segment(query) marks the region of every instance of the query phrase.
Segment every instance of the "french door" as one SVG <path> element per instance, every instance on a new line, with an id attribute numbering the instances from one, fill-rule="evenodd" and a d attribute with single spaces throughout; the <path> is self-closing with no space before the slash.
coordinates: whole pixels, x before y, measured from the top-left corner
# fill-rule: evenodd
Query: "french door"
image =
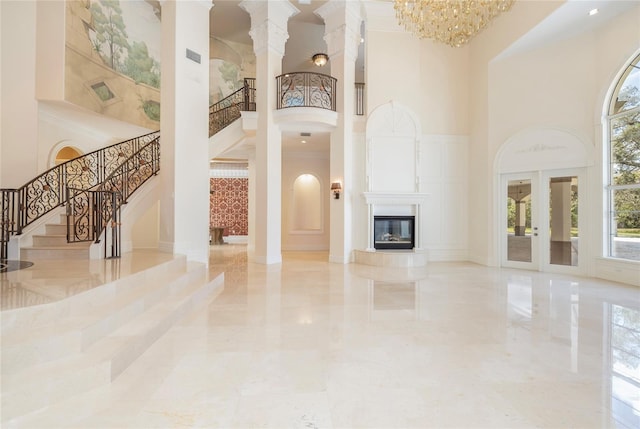
<path id="1" fill-rule="evenodd" d="M 501 212 L 500 217 L 501 253 L 502 265 L 508 267 L 555 272 L 580 273 L 584 264 L 586 247 L 585 242 L 581 237 L 585 204 L 582 189 L 586 189 L 583 169 L 568 169 L 506 174 L 501 177 Z"/>

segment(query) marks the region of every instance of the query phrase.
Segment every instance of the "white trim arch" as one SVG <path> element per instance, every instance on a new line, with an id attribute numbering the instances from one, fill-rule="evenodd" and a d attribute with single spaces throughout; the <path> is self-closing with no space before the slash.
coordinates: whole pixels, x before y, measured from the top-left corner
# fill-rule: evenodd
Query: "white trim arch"
<path id="1" fill-rule="evenodd" d="M 491 237 L 493 251 L 491 265 L 497 266 L 501 265 L 501 235 L 503 230 L 501 214 L 502 195 L 501 182 L 503 175 L 529 172 L 540 173 L 549 170 L 585 169 L 594 166 L 594 146 L 586 137 L 582 137 L 571 131 L 565 129 L 550 127 L 531 127 L 519 131 L 506 139 L 495 154 L 493 165 L 493 203 L 491 209 L 491 215 L 493 230 Z M 583 182 L 582 189 L 589 189 Z M 585 201 L 589 200 L 588 195 L 584 195 Z M 583 217 L 588 214 L 584 212 Z M 588 207 L 588 203 L 583 204 Z"/>
<path id="2" fill-rule="evenodd" d="M 420 147 L 422 132 L 420 121 L 418 117 L 412 110 L 398 102 L 392 100 L 375 108 L 367 119 L 366 128 L 366 183 L 365 192 L 375 192 L 412 193 L 420 192 Z M 394 164 L 397 168 L 397 172 L 391 181 L 385 172 Z"/>
<path id="3" fill-rule="evenodd" d="M 593 144 L 569 131 L 557 128 L 541 127 L 525 129 L 508 138 L 500 147 L 495 158 L 494 170 L 498 174 L 529 171 L 537 171 L 553 169 L 589 167 L 594 164 Z"/>
<path id="4" fill-rule="evenodd" d="M 69 147 L 77 151 L 81 156 L 87 153 L 88 151 L 72 140 L 68 139 L 64 139 L 54 144 L 50 150 L 47 159 L 47 168 L 51 168 L 55 167 L 56 163 L 56 157 L 59 151 L 67 147 Z"/>

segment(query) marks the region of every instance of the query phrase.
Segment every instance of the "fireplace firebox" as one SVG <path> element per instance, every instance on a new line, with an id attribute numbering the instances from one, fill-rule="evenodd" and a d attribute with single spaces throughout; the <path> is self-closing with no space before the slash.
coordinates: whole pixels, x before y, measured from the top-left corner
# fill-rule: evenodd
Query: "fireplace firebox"
<path id="1" fill-rule="evenodd" d="M 414 216 L 374 216 L 374 249 L 414 249 Z"/>

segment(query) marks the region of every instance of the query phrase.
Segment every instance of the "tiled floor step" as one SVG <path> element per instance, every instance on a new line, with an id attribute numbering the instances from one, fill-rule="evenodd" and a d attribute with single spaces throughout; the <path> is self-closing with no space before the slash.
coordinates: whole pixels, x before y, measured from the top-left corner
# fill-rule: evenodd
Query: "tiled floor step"
<path id="1" fill-rule="evenodd" d="M 14 374 L 2 375 L 2 421 L 6 422 L 67 398 L 105 385 L 114 379 L 142 354 L 149 347 L 183 317 L 199 306 L 210 301 L 223 288 L 223 274 L 209 280 L 206 265 L 196 266 L 190 265 L 188 271 L 177 279 L 171 282 L 166 295 L 155 305 L 141 313 L 90 346 L 84 351 L 50 362 L 34 365 L 30 369 Z"/>
<path id="2" fill-rule="evenodd" d="M 188 282 L 189 275 L 186 271 L 186 264 L 183 258 L 180 262 L 163 264 L 174 268 L 168 270 L 157 267 L 119 281 L 70 298 L 79 302 L 75 305 L 76 311 L 68 313 L 66 317 L 51 323 L 27 329 L 16 329 L 11 333 L 3 335 L 2 360 L 2 375 L 14 374 L 27 369 L 32 365 L 54 360 L 72 353 L 80 352 L 140 314 L 157 304 L 168 295 L 173 293 L 173 289 Z M 153 275 L 153 271 L 162 271 L 163 282 Z M 91 300 L 91 294 L 97 295 Z"/>

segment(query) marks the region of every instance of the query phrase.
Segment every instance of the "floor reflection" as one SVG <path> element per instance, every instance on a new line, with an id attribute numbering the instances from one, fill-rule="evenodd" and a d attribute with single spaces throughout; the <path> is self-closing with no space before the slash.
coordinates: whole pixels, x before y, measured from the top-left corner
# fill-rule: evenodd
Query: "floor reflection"
<path id="1" fill-rule="evenodd" d="M 609 360 L 611 399 L 612 416 L 618 428 L 640 428 L 640 310 L 620 305 L 610 304 L 605 309 L 610 323 L 605 328 L 609 339 L 608 348 L 605 352 Z"/>
<path id="2" fill-rule="evenodd" d="M 178 324 L 156 343 L 105 391 L 74 397 L 62 407 L 53 407 L 30 417 L 20 427 L 205 427 L 244 428 L 253 427 L 426 428 L 640 428 L 640 294 L 637 288 L 591 278 L 483 266 L 464 262 L 430 263 L 422 269 L 398 269 L 329 263 L 327 252 L 285 252 L 282 264 L 266 265 L 252 263 L 243 245 L 211 246 L 210 273 L 225 273 L 225 287 L 216 299 Z"/>
<path id="3" fill-rule="evenodd" d="M 574 374 L 584 373 L 594 365 L 594 356 L 587 356 L 585 351 L 595 349 L 596 338 L 602 338 L 603 373 L 602 384 L 609 396 L 605 399 L 611 414 L 602 422 L 602 426 L 633 429 L 640 428 L 640 308 L 611 303 L 600 299 L 600 290 L 588 288 L 588 281 L 582 289 L 578 280 L 534 274 L 508 275 L 507 287 L 507 317 L 512 334 L 511 340 L 516 342 L 529 341 L 546 337 L 560 346 L 555 354 L 548 357 Z M 592 321 L 602 319 L 600 331 L 592 332 Z M 629 289 L 627 296 L 638 296 L 634 289 Z"/>

